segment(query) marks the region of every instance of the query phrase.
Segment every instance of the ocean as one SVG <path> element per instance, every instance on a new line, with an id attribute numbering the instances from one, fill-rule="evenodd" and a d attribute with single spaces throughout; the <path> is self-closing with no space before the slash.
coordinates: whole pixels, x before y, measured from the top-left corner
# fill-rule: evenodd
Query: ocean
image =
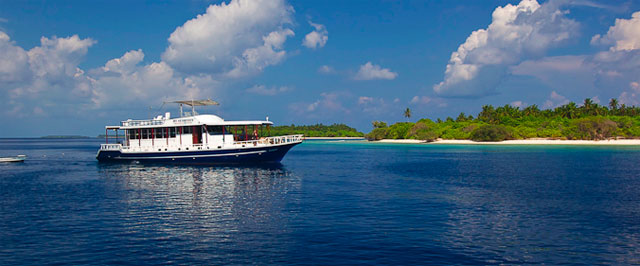
<path id="1" fill-rule="evenodd" d="M 518 146 L 482 145 L 414 145 L 370 143 L 359 141 L 308 141 L 293 148 L 285 157 L 281 165 L 217 167 L 97 163 L 95 156 L 102 139 L 0 139 L 0 156 L 22 154 L 30 156 L 25 163 L 0 163 L 0 265 L 97 265 L 114 264 L 137 265 L 177 264 L 188 265 L 252 264 L 263 265 L 350 265 L 354 264 L 399 265 L 573 264 L 640 264 L 640 147 L 624 146 Z"/>

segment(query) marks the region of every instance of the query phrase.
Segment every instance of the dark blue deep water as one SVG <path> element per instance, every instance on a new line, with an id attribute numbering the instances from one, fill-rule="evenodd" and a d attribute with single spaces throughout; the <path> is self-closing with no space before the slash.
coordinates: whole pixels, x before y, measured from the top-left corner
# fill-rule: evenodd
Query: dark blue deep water
<path id="1" fill-rule="evenodd" d="M 0 164 L 0 265 L 105 264 L 153 265 L 160 264 L 210 265 L 227 264 L 412 264 L 640 264 L 640 147 L 392 145 L 351 142 L 307 142 L 292 149 L 279 167 L 202 167 L 123 164 L 99 165 L 94 157 L 101 140 L 75 140 L 3 139 L 0 143 L 0 155 L 26 154 L 30 158 L 22 164 Z"/>

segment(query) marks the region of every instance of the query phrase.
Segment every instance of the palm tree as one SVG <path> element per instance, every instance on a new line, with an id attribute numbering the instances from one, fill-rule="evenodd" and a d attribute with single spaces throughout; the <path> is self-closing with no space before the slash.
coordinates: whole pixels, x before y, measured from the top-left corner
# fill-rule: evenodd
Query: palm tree
<path id="1" fill-rule="evenodd" d="M 409 108 L 405 108 L 407 109 L 404 111 L 404 116 L 409 120 L 411 116 L 411 110 Z"/>
<path id="2" fill-rule="evenodd" d="M 586 98 L 584 101 L 583 107 L 584 111 L 583 113 L 584 115 L 588 115 L 592 114 L 589 112 L 591 111 L 593 106 L 593 102 L 591 98 Z"/>
<path id="3" fill-rule="evenodd" d="M 568 104 L 564 106 L 565 108 L 565 117 L 572 119 L 577 117 L 578 112 L 578 108 L 575 102 L 569 102 Z M 587 102 L 585 99 L 585 103 Z"/>
<path id="4" fill-rule="evenodd" d="M 609 103 L 609 106 L 612 114 L 615 115 L 618 108 L 618 100 L 616 98 L 612 98 Z"/>

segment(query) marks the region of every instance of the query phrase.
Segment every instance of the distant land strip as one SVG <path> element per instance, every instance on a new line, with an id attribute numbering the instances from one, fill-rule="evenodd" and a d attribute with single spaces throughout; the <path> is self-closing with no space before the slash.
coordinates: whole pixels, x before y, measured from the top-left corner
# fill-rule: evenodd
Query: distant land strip
<path id="1" fill-rule="evenodd" d="M 438 118 L 435 122 L 425 118 L 415 122 L 399 122 L 389 126 L 383 121 L 372 121 L 373 130 L 364 136 L 369 140 L 376 140 L 391 139 L 400 140 L 405 139 L 429 142 L 440 140 L 470 140 L 478 142 L 496 142 L 508 140 L 546 139 L 551 140 L 601 140 L 624 139 L 640 139 L 640 108 L 635 106 L 619 105 L 617 99 L 611 99 L 608 106 L 599 105 L 588 97 L 580 107 L 574 101 L 551 109 L 539 109 L 537 105 L 532 105 L 523 109 L 509 105 L 495 108 L 491 105 L 485 105 L 476 117 L 462 113 L 455 119 L 448 117 L 444 121 Z M 408 107 L 404 114 L 407 119 L 411 118 L 411 113 Z"/>

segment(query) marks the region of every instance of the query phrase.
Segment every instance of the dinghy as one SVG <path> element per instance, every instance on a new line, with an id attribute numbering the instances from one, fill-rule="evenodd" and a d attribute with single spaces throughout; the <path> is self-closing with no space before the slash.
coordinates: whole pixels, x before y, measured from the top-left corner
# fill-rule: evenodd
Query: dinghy
<path id="1" fill-rule="evenodd" d="M 22 162 L 27 158 L 26 155 L 18 155 L 16 156 L 4 157 L 0 157 L 0 162 Z"/>

